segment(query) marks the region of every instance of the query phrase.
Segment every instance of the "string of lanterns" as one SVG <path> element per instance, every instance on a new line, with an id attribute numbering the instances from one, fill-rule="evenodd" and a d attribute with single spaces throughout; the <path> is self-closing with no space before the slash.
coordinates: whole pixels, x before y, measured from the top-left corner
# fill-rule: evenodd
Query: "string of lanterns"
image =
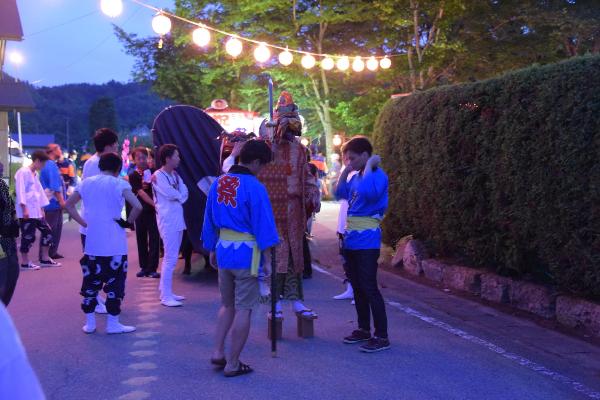
<path id="1" fill-rule="evenodd" d="M 284 66 L 290 66 L 294 60 L 294 53 L 301 55 L 300 63 L 303 68 L 309 70 L 315 67 L 319 57 L 321 68 L 326 71 L 330 71 L 337 67 L 339 71 L 345 72 L 350 68 L 356 72 L 362 72 L 366 69 L 372 72 L 376 71 L 380 68 L 386 70 L 390 68 L 392 64 L 390 57 L 399 55 L 371 56 L 366 57 L 360 56 L 350 57 L 343 55 L 331 55 L 291 49 L 239 36 L 235 34 L 223 31 L 189 19 L 166 12 L 139 0 L 129 0 L 135 3 L 158 13 L 152 18 L 152 28 L 159 36 L 158 48 L 163 48 L 163 37 L 171 31 L 172 27 L 171 17 L 196 26 L 192 33 L 192 40 L 198 47 L 205 48 L 211 43 L 212 37 L 211 31 L 228 37 L 225 43 L 225 51 L 233 58 L 239 57 L 244 49 L 244 41 L 255 45 L 253 52 L 255 60 L 262 65 L 273 59 L 271 49 L 282 50 L 277 56 L 278 62 Z M 103 13 L 112 18 L 119 16 L 123 10 L 122 0 L 101 0 L 101 9 Z"/>

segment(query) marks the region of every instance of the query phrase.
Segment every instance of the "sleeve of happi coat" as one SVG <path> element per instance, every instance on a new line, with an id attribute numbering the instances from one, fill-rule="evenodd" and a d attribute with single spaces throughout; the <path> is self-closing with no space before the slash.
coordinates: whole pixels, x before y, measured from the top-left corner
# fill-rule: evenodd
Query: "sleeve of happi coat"
<path id="1" fill-rule="evenodd" d="M 205 211 L 201 236 L 203 247 L 207 250 L 213 252 L 215 250 L 219 235 L 218 228 L 215 223 L 213 206 L 215 202 L 216 185 L 218 181 L 217 179 L 211 186 L 208 195 Z"/>
<path id="2" fill-rule="evenodd" d="M 279 239 L 272 208 L 266 189 L 261 183 L 257 182 L 252 188 L 252 192 L 250 196 L 250 210 L 252 230 L 259 248 L 262 251 L 278 244 Z"/>

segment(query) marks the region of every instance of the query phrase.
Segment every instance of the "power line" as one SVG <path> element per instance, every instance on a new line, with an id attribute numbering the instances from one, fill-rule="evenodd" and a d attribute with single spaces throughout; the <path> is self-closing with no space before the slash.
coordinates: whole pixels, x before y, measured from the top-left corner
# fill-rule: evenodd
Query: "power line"
<path id="1" fill-rule="evenodd" d="M 98 13 L 97 9 L 90 12 L 74 18 L 66 21 L 57 25 L 52 26 L 30 34 L 24 36 L 25 39 L 29 38 L 29 37 L 37 35 L 52 30 L 65 26 L 69 24 L 85 18 Z"/>

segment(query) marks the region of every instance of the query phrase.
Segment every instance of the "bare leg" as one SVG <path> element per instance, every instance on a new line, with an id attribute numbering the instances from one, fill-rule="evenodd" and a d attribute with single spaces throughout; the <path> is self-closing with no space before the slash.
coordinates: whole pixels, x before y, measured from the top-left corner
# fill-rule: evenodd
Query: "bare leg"
<path id="1" fill-rule="evenodd" d="M 26 265 L 29 264 L 30 260 L 28 254 L 29 253 L 25 253 L 21 252 L 21 263 L 22 265 Z"/>
<path id="2" fill-rule="evenodd" d="M 225 372 L 235 371 L 238 367 L 239 363 L 239 357 L 247 340 L 249 334 L 252 310 L 236 310 L 232 328 L 232 340 L 231 351 L 227 361 L 227 365 L 225 368 Z"/>
<path id="3" fill-rule="evenodd" d="M 221 306 L 221 307 L 218 313 L 218 317 L 216 330 L 215 347 L 213 353 L 213 359 L 219 359 L 224 358 L 224 350 L 225 340 L 234 320 L 235 312 L 234 307 L 229 307 Z"/>

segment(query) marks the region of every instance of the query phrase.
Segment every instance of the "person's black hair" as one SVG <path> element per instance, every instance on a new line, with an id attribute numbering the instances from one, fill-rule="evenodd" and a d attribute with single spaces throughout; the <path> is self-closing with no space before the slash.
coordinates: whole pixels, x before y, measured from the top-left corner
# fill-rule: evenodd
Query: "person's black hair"
<path id="1" fill-rule="evenodd" d="M 45 150 L 36 150 L 32 153 L 31 158 L 34 163 L 37 160 L 44 162 L 49 160 L 49 156 L 47 155 Z"/>
<path id="2" fill-rule="evenodd" d="M 101 171 L 108 171 L 113 173 L 117 173 L 121 171 L 122 167 L 122 160 L 120 156 L 115 153 L 108 153 L 100 156 L 99 162 L 98 166 Z"/>
<path id="3" fill-rule="evenodd" d="M 95 133 L 93 139 L 95 148 L 97 153 L 103 153 L 106 147 L 118 142 L 118 136 L 116 132 L 109 128 L 99 128 Z"/>
<path id="4" fill-rule="evenodd" d="M 315 164 L 309 163 L 309 168 L 310 172 L 313 176 L 317 177 L 318 171 L 318 169 L 316 165 Z"/>
<path id="5" fill-rule="evenodd" d="M 345 154 L 349 151 L 357 154 L 361 154 L 367 152 L 370 157 L 373 152 L 373 148 L 370 142 L 366 137 L 362 136 L 355 136 L 342 147 L 342 153 Z"/>
<path id="6" fill-rule="evenodd" d="M 132 158 L 135 160 L 136 154 L 139 153 L 146 155 L 147 157 L 149 156 L 149 152 L 147 148 L 142 146 L 141 146 L 134 148 L 132 152 L 131 153 Z"/>
<path id="7" fill-rule="evenodd" d="M 178 147 L 176 145 L 172 144 L 165 144 L 160 147 L 158 152 L 159 158 L 161 165 L 165 165 L 167 158 L 171 158 L 174 155 L 175 151 L 178 151 Z"/>
<path id="8" fill-rule="evenodd" d="M 248 164 L 258 159 L 260 164 L 263 165 L 268 164 L 272 159 L 272 152 L 266 142 L 262 140 L 250 140 L 245 143 L 240 152 L 240 156 L 239 156 L 241 164 Z"/>

